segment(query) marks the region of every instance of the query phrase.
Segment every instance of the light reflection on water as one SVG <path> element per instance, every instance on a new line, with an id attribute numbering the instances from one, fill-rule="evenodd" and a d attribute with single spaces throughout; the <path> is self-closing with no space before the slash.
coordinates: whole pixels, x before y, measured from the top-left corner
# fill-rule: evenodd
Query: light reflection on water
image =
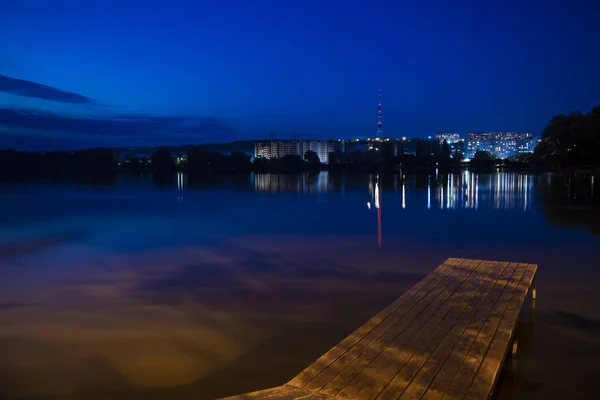
<path id="1" fill-rule="evenodd" d="M 468 172 L 409 175 L 343 174 L 332 172 L 295 175 L 257 174 L 208 177 L 199 181 L 181 173 L 168 179 L 120 177 L 110 184 L 90 185 L 33 183 L 0 186 L 0 332 L 0 398 L 129 399 L 213 398 L 283 383 L 450 256 L 539 263 L 537 320 L 521 327 L 519 370 L 500 384 L 498 398 L 541 398 L 590 397 L 597 378 L 594 355 L 600 350 L 600 329 L 598 251 L 600 229 L 599 198 L 593 177 L 507 173 L 477 174 Z"/>
<path id="2" fill-rule="evenodd" d="M 528 202 L 534 187 L 534 178 L 528 175 L 513 173 L 502 173 L 481 176 L 467 171 L 461 173 L 437 174 L 427 177 L 427 208 L 436 207 L 442 209 L 472 208 L 476 210 L 479 206 L 479 197 L 484 196 L 487 200 L 493 199 L 492 208 L 497 209 L 509 209 L 520 208 L 527 210 Z M 256 174 L 251 176 L 256 192 L 289 192 L 307 194 L 323 194 L 342 191 L 341 183 L 329 179 L 329 172 L 325 171 L 318 174 L 283 175 L 279 174 Z M 403 208 L 410 206 L 421 206 L 417 203 L 411 204 L 406 203 L 406 188 L 418 188 L 417 176 L 395 175 L 392 181 L 392 186 L 386 189 L 395 192 L 402 189 L 403 197 Z M 369 192 L 373 192 L 372 183 L 380 178 L 376 175 L 366 180 Z"/>

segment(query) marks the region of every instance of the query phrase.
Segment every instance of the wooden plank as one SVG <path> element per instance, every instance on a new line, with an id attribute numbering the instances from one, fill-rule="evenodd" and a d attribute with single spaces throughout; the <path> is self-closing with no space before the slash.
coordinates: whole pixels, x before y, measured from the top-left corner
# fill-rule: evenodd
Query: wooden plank
<path id="1" fill-rule="evenodd" d="M 486 293 L 480 307 L 476 312 L 472 320 L 463 331 L 459 339 L 434 378 L 423 396 L 424 399 L 441 399 L 447 390 L 465 359 L 469 350 L 471 347 L 489 314 L 491 308 L 497 301 L 505 287 L 509 277 L 512 275 L 516 268 L 517 264 L 513 263 L 509 263 L 496 278 L 488 293 Z"/>
<path id="2" fill-rule="evenodd" d="M 342 341 L 342 343 L 331 350 L 313 364 L 305 369 L 299 376 L 290 381 L 291 385 L 300 387 L 298 381 L 304 381 L 304 387 L 309 387 L 314 390 L 319 390 L 333 378 L 331 374 L 336 371 L 330 366 L 341 357 L 343 357 L 348 350 L 358 343 L 374 329 L 378 328 L 376 333 L 382 330 L 386 330 L 389 325 L 395 321 L 394 316 L 399 313 L 404 313 L 408 310 L 444 279 L 459 265 L 465 261 L 461 259 L 449 259 L 432 274 L 430 278 L 423 284 L 414 287 L 402 296 L 396 308 L 392 309 L 384 319 L 378 319 L 379 323 L 372 322 L 369 330 L 365 332 L 361 332 L 364 328 L 360 328 L 347 338 Z M 311 380 L 306 379 L 308 371 L 315 376 Z M 348 360 L 351 356 L 342 358 L 339 363 Z M 321 369 L 317 373 L 313 373 L 318 369 Z M 368 339 L 372 339 L 372 334 Z M 380 327 L 383 323 L 384 327 Z"/>
<path id="3" fill-rule="evenodd" d="M 426 362 L 449 334 L 458 322 L 457 330 L 462 325 L 466 326 L 466 321 L 460 319 L 464 312 L 468 312 L 468 307 L 475 308 L 478 304 L 473 302 L 480 289 L 497 267 L 501 272 L 506 264 L 486 262 L 485 269 L 476 271 L 455 294 L 444 306 L 448 309 L 444 318 L 431 333 L 425 329 L 422 336 L 415 337 L 409 347 L 415 348 L 415 352 L 394 378 L 380 394 L 379 399 L 394 399 L 399 397 L 406 398 L 420 398 L 424 391 L 416 392 L 414 384 L 410 391 L 406 392 L 411 383 Z"/>
<path id="4" fill-rule="evenodd" d="M 321 400 L 326 399 L 326 397 L 318 394 L 313 393 L 300 389 L 289 386 L 287 386 L 288 389 L 284 392 L 282 392 L 274 397 L 268 399 L 271 400 L 308 400 L 317 399 Z"/>
<path id="5" fill-rule="evenodd" d="M 347 391 L 358 392 L 357 397 L 367 399 L 375 398 L 402 366 L 410 354 L 406 354 L 404 346 L 415 336 L 419 334 L 421 329 L 471 273 L 481 261 L 475 260 L 469 260 L 469 264 L 450 279 L 445 281 L 445 285 L 441 285 L 432 292 L 429 299 L 420 302 L 406 317 L 399 321 L 386 339 L 379 342 L 373 349 L 376 354 L 372 361 L 353 379 Z"/>
<path id="6" fill-rule="evenodd" d="M 470 348 L 462 364 L 444 395 L 443 399 L 462 399 L 466 393 L 474 376 L 486 353 L 496 329 L 517 285 L 511 283 L 520 280 L 526 268 L 527 264 L 518 264 L 511 277 L 507 277 L 501 294 L 493 306 L 484 308 L 489 311 L 484 323 L 474 339 Z"/>
<path id="7" fill-rule="evenodd" d="M 370 400 L 405 399 L 486 399 L 493 390 L 516 329 L 520 312 L 528 292 L 535 279 L 537 265 L 458 259 L 448 259 L 420 282 L 304 370 L 287 384 L 273 388 L 231 397 L 225 400 L 318 400 L 338 398 Z"/>
<path id="8" fill-rule="evenodd" d="M 351 381 L 356 375 L 362 371 L 367 364 L 381 352 L 386 345 L 390 343 L 398 331 L 391 328 L 395 327 L 401 329 L 405 327 L 400 320 L 411 312 L 417 315 L 414 308 L 417 304 L 413 304 L 413 309 L 406 312 L 396 314 L 393 323 L 389 325 L 387 331 L 380 331 L 379 337 L 364 349 L 356 345 L 352 350 L 353 354 L 353 360 L 321 389 L 321 393 L 334 396 Z M 467 276 L 473 270 L 474 266 L 471 262 L 467 261 L 457 267 Z M 447 287 L 448 278 L 457 279 L 456 269 L 436 287 L 443 289 Z M 433 297 L 436 292 L 433 290 L 429 292 L 429 296 Z M 426 301 L 424 297 L 420 302 Z"/>
<path id="9" fill-rule="evenodd" d="M 339 397 L 344 398 L 354 398 L 358 396 L 360 391 L 367 385 L 363 382 L 366 380 L 361 377 L 357 377 L 351 381 L 339 391 Z M 372 349 L 364 354 L 357 360 L 357 371 L 353 374 L 356 376 L 382 351 L 386 344 L 382 341 L 376 344 Z M 418 337 L 427 336 L 427 331 L 433 328 L 436 316 L 439 318 L 444 312 L 444 307 L 438 309 L 432 318 L 426 323 L 425 327 L 420 329 L 418 336 L 413 336 L 413 340 Z M 470 266 L 472 269 L 471 274 L 476 274 L 480 269 L 483 270 L 487 267 L 488 262 L 479 262 L 473 259 Z M 469 280 L 464 280 L 463 283 L 470 285 Z M 333 390 L 332 392 L 323 392 L 329 394 L 333 394 Z M 459 300 L 457 296 L 455 300 Z M 445 303 L 446 307 L 449 303 Z"/>
<path id="10" fill-rule="evenodd" d="M 481 304 L 494 284 L 508 264 L 507 262 L 491 262 L 485 272 L 476 278 L 480 285 L 474 287 L 474 294 L 466 307 L 460 308 L 461 303 L 457 308 L 462 312 L 448 333 L 437 343 L 437 347 L 433 350 L 403 394 L 401 398 L 412 399 L 418 399 L 422 397 L 449 355 L 460 337 L 468 325 L 474 317 L 478 308 Z M 430 345 L 438 338 L 429 339 Z"/>
<path id="11" fill-rule="evenodd" d="M 300 397 L 295 400 L 316 400 L 331 399 L 322 395 L 316 394 L 311 393 L 311 394 L 301 397 Z"/>
<path id="12" fill-rule="evenodd" d="M 225 398 L 221 400 L 262 400 L 264 399 L 273 400 L 322 400 L 327 398 L 325 396 L 313 393 L 287 385 L 283 385 L 277 387 Z"/>
<path id="13" fill-rule="evenodd" d="M 450 258 L 405 293 L 398 299 L 360 327 L 334 347 L 306 368 L 289 382 L 290 386 L 303 387 L 362 338 L 370 331 L 381 323 L 400 307 L 408 301 L 414 296 L 418 295 L 422 289 L 438 278 L 446 269 L 462 263 L 463 259 Z"/>
<path id="14" fill-rule="evenodd" d="M 264 399 L 271 398 L 279 393 L 283 390 L 285 390 L 285 385 L 280 386 L 267 389 L 257 391 L 229 397 L 220 400 L 243 400 Z"/>
<path id="15" fill-rule="evenodd" d="M 324 393 L 331 394 L 332 390 L 325 388 L 332 380 L 339 377 L 334 384 L 343 386 L 352 376 L 347 377 L 348 374 L 340 375 L 343 370 L 366 350 L 390 330 L 390 328 L 399 322 L 403 318 L 410 314 L 418 314 L 417 308 L 422 307 L 427 304 L 424 299 L 435 297 L 434 293 L 444 287 L 446 281 L 452 277 L 457 268 L 462 268 L 470 263 L 468 261 L 462 260 L 460 264 L 447 269 L 442 272 L 427 286 L 395 312 L 383 323 L 374 329 L 362 340 L 354 346 L 345 354 L 326 369 L 305 387 L 315 391 L 324 390 Z"/>
<path id="16" fill-rule="evenodd" d="M 529 264 L 510 301 L 497 330 L 487 353 L 465 397 L 467 399 L 487 399 L 493 390 L 514 335 L 520 314 L 529 289 L 532 284 L 537 269 L 536 265 Z"/>

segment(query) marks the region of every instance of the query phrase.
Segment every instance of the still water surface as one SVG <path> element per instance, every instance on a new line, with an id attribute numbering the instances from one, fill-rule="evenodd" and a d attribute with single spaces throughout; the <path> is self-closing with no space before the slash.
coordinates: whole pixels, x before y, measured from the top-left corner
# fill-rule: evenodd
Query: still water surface
<path id="1" fill-rule="evenodd" d="M 183 174 L 164 180 L 124 177 L 101 184 L 42 182 L 0 185 L 0 399 L 208 399 L 282 384 L 448 258 L 457 257 L 538 263 L 538 299 L 533 323 L 528 303 L 523 315 L 517 364 L 506 367 L 496 397 L 534 399 L 595 398 L 600 370 L 600 193 L 592 178 L 508 173 L 478 174 L 383 175 L 322 173 L 314 175 L 280 175 L 270 174 L 219 176 L 192 182 Z"/>

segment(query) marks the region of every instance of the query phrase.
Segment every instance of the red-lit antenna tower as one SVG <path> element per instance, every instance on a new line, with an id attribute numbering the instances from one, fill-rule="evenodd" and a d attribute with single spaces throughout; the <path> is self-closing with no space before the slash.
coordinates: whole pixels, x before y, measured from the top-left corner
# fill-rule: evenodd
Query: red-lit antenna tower
<path id="1" fill-rule="evenodd" d="M 377 137 L 382 137 L 383 133 L 382 122 L 382 92 L 380 88 L 378 91 L 378 101 L 377 130 Z"/>

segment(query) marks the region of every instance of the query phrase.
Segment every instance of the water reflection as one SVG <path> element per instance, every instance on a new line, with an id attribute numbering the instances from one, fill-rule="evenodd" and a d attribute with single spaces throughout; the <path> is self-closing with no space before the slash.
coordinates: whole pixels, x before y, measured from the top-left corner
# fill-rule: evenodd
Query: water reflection
<path id="1" fill-rule="evenodd" d="M 191 181 L 186 174 L 178 173 L 169 185 L 177 189 L 173 196 L 182 204 L 185 192 L 192 196 L 199 189 L 219 189 L 271 194 L 301 194 L 310 196 L 317 195 L 324 201 L 340 194 L 342 199 L 363 196 L 364 202 L 352 211 L 354 217 L 361 215 L 360 208 L 366 203 L 373 223 L 372 232 L 377 239 L 376 243 L 382 247 L 382 236 L 398 231 L 390 214 L 383 215 L 382 204 L 386 202 L 390 210 L 400 209 L 412 212 L 416 210 L 453 210 L 529 212 L 536 208 L 541 210 L 545 218 L 554 225 L 570 228 L 585 227 L 593 234 L 600 235 L 599 196 L 594 194 L 598 189 L 593 176 L 569 176 L 557 174 L 529 174 L 505 172 L 482 174 L 465 171 L 454 173 L 443 173 L 437 171 L 427 174 L 388 174 L 344 173 L 328 171 L 317 173 L 289 174 L 260 173 L 213 176 Z M 155 183 L 163 187 L 168 186 L 163 179 Z M 481 215 L 481 219 L 489 218 Z M 417 218 L 413 215 L 407 218 Z"/>
<path id="2" fill-rule="evenodd" d="M 288 192 L 312 194 L 321 194 L 336 190 L 333 186 L 333 181 L 330 185 L 328 171 L 323 171 L 319 173 L 310 173 L 296 174 L 290 175 L 269 173 L 251 174 L 254 181 L 254 187 L 256 192 Z"/>
<path id="3" fill-rule="evenodd" d="M 545 216 L 551 224 L 571 228 L 583 227 L 595 235 L 600 235 L 600 200 L 593 176 L 569 176 L 557 174 L 548 174 L 539 180 L 540 198 L 540 204 Z"/>
<path id="4" fill-rule="evenodd" d="M 465 171 L 461 173 L 442 175 L 437 175 L 437 180 L 429 176 L 427 182 L 427 208 L 452 209 L 478 209 L 480 205 L 488 209 L 500 209 L 509 210 L 518 209 L 527 210 L 534 187 L 534 180 L 531 176 L 512 173 L 501 173 L 490 175 L 481 175 Z M 432 198 L 432 186 L 434 193 Z M 403 201 L 403 209 L 406 203 Z"/>
<path id="5" fill-rule="evenodd" d="M 185 186 L 185 179 L 186 175 L 185 174 L 181 172 L 177 172 L 177 187 L 179 195 L 178 196 L 178 202 L 182 203 L 183 201 L 183 193 Z"/>
<path id="6" fill-rule="evenodd" d="M 593 234 L 600 234 L 599 220 L 600 198 L 597 193 L 598 187 L 593 176 L 573 176 L 551 173 L 538 175 L 504 172 L 481 174 L 466 171 L 444 174 L 437 171 L 429 174 L 388 174 L 344 173 L 324 171 L 317 173 L 289 174 L 260 173 L 212 176 L 190 181 L 187 174 L 181 173 L 171 177 L 153 177 L 154 184 L 163 188 L 176 185 L 176 200 L 183 204 L 185 191 L 189 189 L 219 188 L 266 193 L 289 193 L 313 195 L 343 194 L 364 191 L 371 197 L 368 206 L 378 211 L 378 233 L 381 229 L 381 204 L 383 196 L 390 197 L 395 204 L 395 196 L 400 196 L 400 205 L 402 209 L 424 208 L 428 209 L 503 210 L 531 211 L 535 196 L 539 196 L 544 214 L 552 223 L 569 227 L 586 226 Z M 121 185 L 132 185 L 131 177 L 120 181 Z"/>
<path id="7" fill-rule="evenodd" d="M 596 392 L 578 384 L 595 366 L 594 350 L 598 350 L 598 300 L 597 237 L 600 233 L 600 195 L 594 177 L 551 174 L 532 175 L 515 173 L 478 174 L 467 172 L 406 175 L 396 174 L 336 173 L 332 171 L 302 175 L 243 174 L 194 177 L 182 173 L 168 177 L 120 177 L 110 186 L 64 183 L 0 186 L 0 398 L 107 399 L 208 399 L 276 385 L 286 381 L 449 256 L 540 263 L 539 285 L 547 295 L 540 296 L 538 329 L 532 347 L 541 343 L 534 358 L 543 368 L 560 369 L 554 374 L 584 395 Z M 541 398 L 552 398 L 555 389 L 547 369 L 531 379 L 548 385 Z M 562 336 L 551 336 L 553 328 L 576 330 L 568 344 L 581 347 L 574 357 Z M 576 329 L 583 323 L 589 327 L 582 339 Z M 557 349 L 566 353 L 559 364 L 554 360 Z"/>
<path id="8" fill-rule="evenodd" d="M 381 196 L 382 190 L 379 182 L 380 178 L 379 175 L 374 175 L 372 180 L 369 181 L 369 191 L 376 211 L 377 217 L 377 238 L 378 246 L 381 247 L 382 243 L 381 212 L 382 214 L 381 205 Z M 368 202 L 367 204 L 369 211 L 371 208 L 371 202 Z"/>
<path id="9" fill-rule="evenodd" d="M 374 208 L 377 212 L 378 230 L 378 243 L 381 244 L 381 198 L 401 196 L 401 209 L 411 209 L 424 207 L 428 209 L 515 210 L 530 211 L 536 192 L 540 196 L 544 213 L 553 223 L 571 227 L 586 226 L 593 234 L 600 234 L 600 225 L 599 218 L 600 202 L 597 195 L 593 176 L 569 176 L 558 174 L 533 175 L 520 173 L 500 172 L 492 174 L 480 174 L 467 171 L 456 173 L 443 174 L 436 170 L 435 173 L 410 175 L 398 174 L 382 176 L 378 174 L 349 175 L 328 173 L 295 175 L 257 174 L 253 176 L 254 188 L 256 192 L 286 192 L 316 194 L 327 194 L 361 190 L 362 184 L 371 197 L 367 205 L 368 209 Z M 422 191 L 426 187 L 425 197 Z"/>
<path id="10" fill-rule="evenodd" d="M 417 201 L 406 202 L 411 196 L 411 192 L 421 190 L 420 180 L 426 179 L 427 196 L 425 204 L 427 208 L 452 209 L 478 209 L 480 204 L 486 208 L 511 210 L 516 209 L 527 210 L 535 183 L 535 177 L 529 175 L 516 173 L 478 174 L 469 172 L 442 174 L 437 171 L 432 175 L 409 175 L 397 174 L 384 176 L 378 175 L 343 175 L 337 176 L 327 172 L 316 174 L 283 175 L 279 174 L 253 174 L 254 188 L 256 192 L 285 192 L 317 194 L 336 193 L 357 188 L 356 183 L 362 180 L 366 189 L 373 199 L 381 195 L 380 191 L 385 189 L 386 193 L 402 193 L 402 208 L 421 207 Z M 374 186 L 381 187 L 376 191 Z"/>

